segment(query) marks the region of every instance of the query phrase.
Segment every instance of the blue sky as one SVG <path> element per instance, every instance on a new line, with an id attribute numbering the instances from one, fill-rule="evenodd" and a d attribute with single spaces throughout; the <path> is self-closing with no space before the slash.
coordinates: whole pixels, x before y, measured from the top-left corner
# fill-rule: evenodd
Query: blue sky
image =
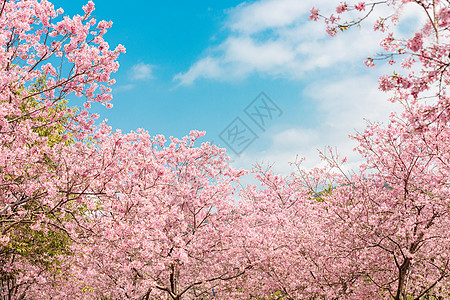
<path id="1" fill-rule="evenodd" d="M 298 155 L 308 158 L 306 167 L 319 165 L 317 150 L 327 145 L 337 146 L 339 151 L 353 158 L 352 149 L 355 145 L 346 136 L 364 128 L 364 118 L 374 121 L 385 120 L 388 112 L 395 109 L 377 89 L 377 78 L 387 67 L 365 68 L 362 63 L 364 59 L 380 50 L 377 42 L 381 36 L 372 33 L 370 26 L 331 38 L 326 35 L 323 24 L 308 21 L 309 9 L 314 6 L 331 11 L 337 2 L 332 0 L 284 0 L 236 1 L 136 1 L 131 2 L 97 0 L 94 14 L 97 19 L 113 20 L 113 26 L 105 37 L 113 48 L 120 43 L 126 46 L 127 52 L 119 57 L 120 69 L 114 76 L 117 82 L 113 88 L 113 107 L 110 111 L 99 106 L 95 107 L 113 128 L 119 128 L 126 132 L 142 127 L 154 134 L 182 137 L 194 129 L 207 131 L 206 140 L 226 147 L 236 167 L 250 168 L 256 162 L 275 163 L 275 170 L 286 174 L 291 170 L 288 164 Z M 237 118 L 248 127 L 257 138 L 237 155 L 225 142 L 223 133 L 233 128 L 228 125 Z M 263 129 L 244 111 L 262 91 L 282 111 L 266 118 Z M 55 8 L 62 7 L 68 15 L 82 14 L 81 8 L 87 1 L 73 0 L 69 1 L 53 0 Z M 261 108 L 259 97 L 254 104 L 260 107 L 260 114 L 270 112 Z"/>

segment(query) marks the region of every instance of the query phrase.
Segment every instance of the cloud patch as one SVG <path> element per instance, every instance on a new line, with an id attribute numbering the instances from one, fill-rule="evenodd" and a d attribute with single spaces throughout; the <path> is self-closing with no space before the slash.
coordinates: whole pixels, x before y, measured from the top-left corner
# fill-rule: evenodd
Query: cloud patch
<path id="1" fill-rule="evenodd" d="M 154 66 L 149 64 L 142 63 L 138 63 L 133 66 L 130 71 L 130 78 L 133 80 L 145 80 L 154 78 L 153 74 L 153 70 Z"/>
<path id="2" fill-rule="evenodd" d="M 254 75 L 258 75 L 297 80 L 303 79 L 311 72 L 322 71 L 331 68 L 339 68 L 343 63 L 350 64 L 357 60 L 361 63 L 368 56 L 373 55 L 380 51 L 379 41 L 384 37 L 384 33 L 374 32 L 372 26 L 379 15 L 389 15 L 393 13 L 387 8 L 379 9 L 367 19 L 364 27 L 340 34 L 338 38 L 331 38 L 326 34 L 324 22 L 313 22 L 309 20 L 310 10 L 313 6 L 328 9 L 324 14 L 332 13 L 337 4 L 335 0 L 261 0 L 253 2 L 245 2 L 229 10 L 223 30 L 228 34 L 219 45 L 208 48 L 200 59 L 193 63 L 189 69 L 174 76 L 174 80 L 180 85 L 192 85 L 196 80 L 203 79 L 222 81 L 236 81 Z M 405 16 L 416 15 L 405 10 Z"/>
<path id="3" fill-rule="evenodd" d="M 378 90 L 376 76 L 359 76 L 342 78 L 332 82 L 324 80 L 315 82 L 307 86 L 303 93 L 304 97 L 317 104 L 316 113 L 317 118 L 320 122 L 310 124 L 309 128 L 302 127 L 295 124 L 283 125 L 283 128 L 276 127 L 270 128 L 259 137 L 269 145 L 266 149 L 260 149 L 251 146 L 239 156 L 234 156 L 236 166 L 251 169 L 255 162 L 255 156 L 258 163 L 264 162 L 269 164 L 276 163 L 273 167 L 276 172 L 286 176 L 295 169 L 287 163 L 296 161 L 296 157 L 306 157 L 302 165 L 306 169 L 323 166 L 317 150 L 323 151 L 328 146 L 336 147 L 337 151 L 348 158 L 347 169 L 357 170 L 362 159 L 358 153 L 352 150 L 357 146 L 357 142 L 349 138 L 348 135 L 364 131 L 367 121 L 382 122 L 387 123 L 390 111 L 400 112 L 403 107 L 399 104 L 393 104 L 386 100 L 390 95 Z"/>

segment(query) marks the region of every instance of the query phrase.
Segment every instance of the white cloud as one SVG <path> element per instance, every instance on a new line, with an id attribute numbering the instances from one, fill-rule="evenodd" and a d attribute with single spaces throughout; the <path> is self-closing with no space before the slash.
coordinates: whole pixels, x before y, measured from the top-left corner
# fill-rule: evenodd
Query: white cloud
<path id="1" fill-rule="evenodd" d="M 132 80 L 142 80 L 151 79 L 154 77 L 152 73 L 153 67 L 155 66 L 148 64 L 142 63 L 138 63 L 133 66 L 130 71 L 130 76 Z"/>
<path id="2" fill-rule="evenodd" d="M 330 14 L 337 4 L 335 0 L 261 0 L 250 3 L 244 3 L 229 10 L 224 29 L 228 31 L 228 36 L 219 45 L 207 49 L 208 54 L 197 61 L 186 71 L 178 74 L 173 78 L 181 85 L 189 85 L 200 79 L 206 79 L 222 81 L 234 81 L 256 74 L 293 79 L 303 79 L 308 72 L 334 67 L 341 63 L 362 62 L 367 56 L 374 55 L 381 50 L 379 42 L 385 33 L 373 32 L 372 25 L 379 15 L 388 15 L 392 13 L 385 8 L 376 12 L 364 22 L 368 23 L 360 29 L 354 29 L 339 35 L 337 38 L 331 38 L 326 34 L 324 22 L 313 22 L 309 20 L 310 10 L 312 6 L 329 9 Z M 418 16 L 417 11 L 408 7 L 400 14 L 406 19 L 410 19 Z M 420 25 L 420 21 L 415 23 L 415 27 Z M 408 21 L 408 25 L 413 24 Z"/>
<path id="3" fill-rule="evenodd" d="M 229 38 L 225 43 L 226 50 L 225 57 L 226 61 L 238 64 L 242 64 L 250 69 L 255 69 L 261 71 L 270 71 L 278 67 L 284 66 L 295 58 L 295 53 L 290 49 L 275 41 L 267 41 L 263 43 L 259 43 L 250 37 L 239 37 L 235 38 Z"/>
<path id="4" fill-rule="evenodd" d="M 114 86 L 113 88 L 113 92 L 121 92 L 131 90 L 136 86 L 133 84 L 124 84 L 126 85 L 122 85 Z"/>
<path id="5" fill-rule="evenodd" d="M 230 11 L 230 17 L 226 25 L 234 31 L 250 34 L 271 28 L 277 28 L 289 25 L 299 20 L 301 16 L 310 9 L 308 1 L 288 0 L 272 0 L 270 1 L 260 1 L 250 4 L 243 4 Z"/>
<path id="6" fill-rule="evenodd" d="M 401 107 L 386 101 L 388 95 L 378 90 L 377 85 L 377 78 L 373 76 L 360 76 L 356 77 L 347 77 L 332 82 L 325 80 L 316 82 L 306 87 L 303 97 L 317 104 L 316 111 L 316 118 L 319 122 L 311 124 L 309 128 L 302 127 L 295 125 L 285 128 L 271 128 L 259 137 L 270 145 L 261 151 L 251 146 L 239 157 L 235 157 L 234 167 L 251 168 L 256 163 L 255 156 L 259 163 L 275 163 L 273 167 L 276 172 L 286 175 L 295 170 L 288 162 L 294 162 L 297 156 L 307 158 L 303 165 L 307 169 L 323 165 L 318 154 L 318 150 L 322 151 L 328 146 L 336 147 L 337 151 L 348 158 L 347 169 L 357 169 L 359 164 L 362 160 L 358 153 L 352 151 L 358 144 L 347 135 L 363 131 L 367 121 L 387 122 L 390 111 L 400 111 Z"/>
<path id="7" fill-rule="evenodd" d="M 177 74 L 173 79 L 181 85 L 193 84 L 198 79 L 210 79 L 222 81 L 230 81 L 242 79 L 253 74 L 257 74 L 294 79 L 300 79 L 304 77 L 305 73 L 320 68 L 328 68 L 342 62 L 353 61 L 358 57 L 362 58 L 375 52 L 379 47 L 378 43 L 379 37 L 375 38 L 371 28 L 360 30 L 355 30 L 333 39 L 326 34 L 323 23 L 308 21 L 309 11 L 312 6 L 331 7 L 336 5 L 334 0 L 264 0 L 248 4 L 244 3 L 230 10 L 224 29 L 230 31 L 228 36 L 220 45 L 208 49 L 209 54 L 195 62 L 186 72 Z"/>
<path id="8" fill-rule="evenodd" d="M 180 82 L 180 85 L 189 85 L 193 83 L 196 79 L 200 77 L 212 79 L 218 79 L 222 76 L 222 71 L 218 64 L 218 62 L 210 57 L 207 57 L 202 59 L 197 62 L 184 74 L 180 73 L 175 76 L 173 79 Z"/>

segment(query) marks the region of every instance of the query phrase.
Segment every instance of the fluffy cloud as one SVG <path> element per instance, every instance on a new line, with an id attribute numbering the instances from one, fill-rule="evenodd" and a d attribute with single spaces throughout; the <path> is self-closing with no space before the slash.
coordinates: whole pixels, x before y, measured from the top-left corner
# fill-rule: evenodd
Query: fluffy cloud
<path id="1" fill-rule="evenodd" d="M 323 165 L 317 151 L 324 151 L 327 146 L 331 146 L 348 158 L 347 170 L 356 169 L 362 159 L 352 150 L 357 146 L 356 142 L 348 137 L 349 134 L 354 134 L 358 131 L 364 131 L 367 121 L 386 122 L 391 111 L 401 111 L 401 106 L 386 101 L 388 95 L 378 90 L 377 85 L 377 76 L 367 76 L 348 77 L 330 82 L 325 80 L 316 82 L 306 87 L 302 96 L 316 104 L 316 119 L 321 122 L 310 124 L 308 128 L 293 125 L 282 128 L 274 126 L 259 136 L 268 146 L 264 149 L 250 146 L 240 157 L 235 156 L 234 167 L 252 168 L 257 156 L 257 163 L 275 163 L 273 167 L 276 172 L 287 175 L 294 170 L 288 163 L 293 162 L 299 157 L 307 158 L 303 165 L 307 169 Z"/>
<path id="2" fill-rule="evenodd" d="M 154 66 L 153 66 L 149 64 L 141 63 L 137 63 L 139 64 L 136 64 L 132 67 L 130 72 L 130 76 L 132 80 L 141 80 L 152 79 L 153 77 L 152 70 Z"/>
<path id="3" fill-rule="evenodd" d="M 336 5 L 336 0 L 262 0 L 249 3 L 245 2 L 229 10 L 224 28 L 229 34 L 220 44 L 207 50 L 208 54 L 192 64 L 189 69 L 176 75 L 173 79 L 180 85 L 189 85 L 200 79 L 205 79 L 223 81 L 234 81 L 256 74 L 293 79 L 302 79 L 308 72 L 330 68 L 342 63 L 347 63 L 361 60 L 380 51 L 379 41 L 385 35 L 379 32 L 374 33 L 371 26 L 374 22 L 377 15 L 390 15 L 391 11 L 378 11 L 366 20 L 367 24 L 359 30 L 351 30 L 342 34 L 337 38 L 330 38 L 325 32 L 323 22 L 313 22 L 309 20 L 310 8 L 314 6 L 330 10 L 324 14 L 332 13 Z M 410 19 L 407 25 L 410 30 L 420 25 L 421 21 L 414 9 L 407 7 L 402 14 L 405 19 Z"/>
<path id="4" fill-rule="evenodd" d="M 220 79 L 222 75 L 222 69 L 219 65 L 217 60 L 210 57 L 206 57 L 198 61 L 193 65 L 191 67 L 188 72 L 183 74 L 179 74 L 174 77 L 174 80 L 179 81 L 181 85 L 189 85 L 193 83 L 196 79 L 201 77 L 211 79 Z"/>
<path id="5" fill-rule="evenodd" d="M 363 58 L 369 54 L 375 53 L 379 47 L 378 42 L 381 36 L 375 36 L 371 29 L 354 30 L 334 39 L 328 37 L 321 22 L 312 22 L 308 19 L 309 9 L 313 6 L 327 7 L 331 8 L 336 5 L 335 1 L 327 0 L 266 0 L 254 2 L 250 4 L 245 3 L 229 10 L 228 16 L 224 30 L 229 32 L 228 36 L 219 45 L 208 50 L 209 54 L 201 58 L 186 71 L 178 74 L 173 78 L 181 85 L 189 85 L 200 79 L 210 79 L 224 81 L 240 80 L 253 74 L 259 74 L 292 79 L 302 79 L 308 72 L 321 68 L 329 68 L 339 63 L 353 61 L 356 57 Z"/>
<path id="6" fill-rule="evenodd" d="M 269 1 L 257 1 L 251 4 L 245 4 L 240 5 L 235 8 L 230 10 L 230 14 L 227 25 L 232 31 L 247 34 L 254 34 L 269 29 L 285 27 L 297 22 L 308 12 L 311 7 L 311 1 L 285 0 L 271 0 Z"/>

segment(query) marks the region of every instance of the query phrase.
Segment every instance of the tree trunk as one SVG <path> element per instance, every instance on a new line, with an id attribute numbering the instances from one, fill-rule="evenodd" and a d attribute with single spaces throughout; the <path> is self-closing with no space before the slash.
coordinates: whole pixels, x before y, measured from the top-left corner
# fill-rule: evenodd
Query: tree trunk
<path id="1" fill-rule="evenodd" d="M 178 282 L 179 272 L 177 268 L 176 264 L 172 264 L 170 268 L 171 268 L 170 281 L 170 285 L 172 294 L 175 295 L 174 300 L 180 300 L 181 297 L 178 294 Z"/>
<path id="2" fill-rule="evenodd" d="M 395 298 L 395 300 L 401 300 L 401 296 L 404 288 L 407 271 L 408 271 L 411 264 L 411 262 L 410 258 L 406 258 L 402 265 L 400 266 L 399 270 L 398 285 L 397 292 Z"/>

